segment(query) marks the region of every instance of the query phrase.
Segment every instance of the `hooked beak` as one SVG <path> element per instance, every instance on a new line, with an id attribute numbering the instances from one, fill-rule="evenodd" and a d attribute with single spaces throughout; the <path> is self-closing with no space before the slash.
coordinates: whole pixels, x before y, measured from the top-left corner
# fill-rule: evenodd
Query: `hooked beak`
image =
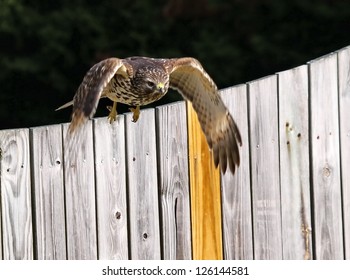
<path id="1" fill-rule="evenodd" d="M 165 88 L 163 83 L 158 83 L 156 86 L 158 92 L 162 94 L 165 94 Z"/>

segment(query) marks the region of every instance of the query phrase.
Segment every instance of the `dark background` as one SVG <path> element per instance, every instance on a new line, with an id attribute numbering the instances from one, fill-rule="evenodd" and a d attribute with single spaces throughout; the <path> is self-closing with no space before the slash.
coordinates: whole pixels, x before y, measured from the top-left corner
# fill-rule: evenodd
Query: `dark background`
<path id="1" fill-rule="evenodd" d="M 71 100 L 85 73 L 94 63 L 111 56 L 122 58 L 135 55 L 158 57 L 171 57 L 192 56 L 198 58 L 220 88 L 231 86 L 303 64 L 312 59 L 346 46 L 350 44 L 350 1 L 260 0 L 144 0 L 137 1 L 123 0 L 106 1 L 60 0 L 53 1 L 45 0 L 30 1 L 17 0 L 0 0 L 0 129 L 36 126 L 70 121 L 71 108 L 56 113 L 54 109 L 66 102 Z M 111 102 L 102 101 L 97 112 L 97 116 L 107 115 L 106 105 Z M 161 102 L 170 102 L 176 100 L 178 96 L 170 92 Z"/>

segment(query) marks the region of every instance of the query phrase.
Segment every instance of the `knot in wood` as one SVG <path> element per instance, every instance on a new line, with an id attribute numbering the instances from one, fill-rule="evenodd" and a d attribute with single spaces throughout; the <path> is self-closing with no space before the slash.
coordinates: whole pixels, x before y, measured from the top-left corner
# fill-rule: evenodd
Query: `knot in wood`
<path id="1" fill-rule="evenodd" d="M 115 218 L 118 220 L 121 219 L 121 212 L 117 211 L 115 214 Z"/>
<path id="2" fill-rule="evenodd" d="M 327 166 L 326 165 L 323 169 L 322 174 L 323 172 L 323 177 L 327 177 L 326 178 L 330 176 L 331 174 L 331 169 Z"/>

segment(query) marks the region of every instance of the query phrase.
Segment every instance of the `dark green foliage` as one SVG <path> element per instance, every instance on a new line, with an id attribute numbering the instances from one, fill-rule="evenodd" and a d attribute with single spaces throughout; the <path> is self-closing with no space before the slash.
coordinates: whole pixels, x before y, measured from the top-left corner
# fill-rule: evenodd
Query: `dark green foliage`
<path id="1" fill-rule="evenodd" d="M 131 1 L 127 0 L 109 1 L 58 0 L 54 1 L 41 0 L 37 1 L 11 0 L 0 0 L 0 128 L 9 128 L 35 126 L 69 121 L 70 109 L 61 112 L 54 112 L 55 108 L 70 100 L 73 96 L 86 71 L 96 62 L 110 56 L 123 57 L 138 55 L 166 57 L 192 56 L 199 59 L 220 88 L 242 83 L 269 74 L 296 66 L 316 57 L 349 45 L 350 9 L 350 1 L 288 1 L 198 0 L 149 0 Z M 110 103 L 103 100 L 97 115 L 107 115 L 105 105 Z M 177 95 L 169 94 L 162 102 L 176 101 Z"/>

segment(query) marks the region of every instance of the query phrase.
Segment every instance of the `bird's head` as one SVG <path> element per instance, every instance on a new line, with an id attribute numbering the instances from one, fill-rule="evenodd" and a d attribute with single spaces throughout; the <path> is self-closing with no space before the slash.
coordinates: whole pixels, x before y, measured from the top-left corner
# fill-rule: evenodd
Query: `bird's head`
<path id="1" fill-rule="evenodd" d="M 137 91 L 143 95 L 151 95 L 149 94 L 159 95 L 159 98 L 166 94 L 168 90 L 169 84 L 169 76 L 163 67 L 155 65 L 149 65 L 138 68 L 134 76 L 133 84 L 137 89 Z"/>

